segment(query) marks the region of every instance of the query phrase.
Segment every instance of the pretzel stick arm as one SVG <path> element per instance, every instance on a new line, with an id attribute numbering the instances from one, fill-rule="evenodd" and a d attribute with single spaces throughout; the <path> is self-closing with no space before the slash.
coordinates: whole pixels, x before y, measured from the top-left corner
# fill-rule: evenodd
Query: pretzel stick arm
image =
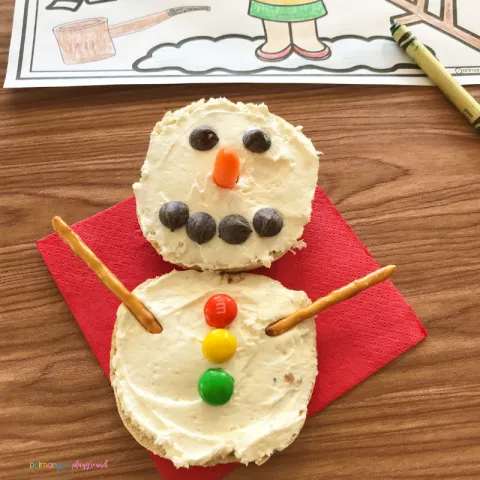
<path id="1" fill-rule="evenodd" d="M 89 248 L 77 234 L 59 217 L 54 217 L 52 221 L 53 228 L 78 257 L 93 271 L 104 285 L 109 290 L 121 301 L 122 301 L 139 322 L 149 333 L 156 334 L 162 332 L 162 328 L 153 315 L 134 294 L 127 289 L 120 281 L 101 261 Z"/>
<path id="2" fill-rule="evenodd" d="M 329 307 L 351 298 L 370 287 L 386 280 L 395 272 L 396 268 L 394 265 L 389 265 L 374 272 L 339 289 L 332 292 L 326 296 L 319 299 L 307 307 L 299 310 L 273 323 L 267 327 L 265 331 L 268 336 L 278 336 L 290 330 L 303 321 L 307 319 L 312 318 Z"/>

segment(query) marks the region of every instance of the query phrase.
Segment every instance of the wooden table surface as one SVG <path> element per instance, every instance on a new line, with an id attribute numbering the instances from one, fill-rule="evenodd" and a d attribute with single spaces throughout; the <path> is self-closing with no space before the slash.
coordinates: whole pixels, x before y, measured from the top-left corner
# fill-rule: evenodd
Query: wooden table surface
<path id="1" fill-rule="evenodd" d="M 224 96 L 234 100 L 268 103 L 271 110 L 295 124 L 304 124 L 305 132 L 324 153 L 319 183 L 380 264 L 395 263 L 399 268 L 394 281 L 428 329 L 429 338 L 308 421 L 296 443 L 262 467 L 240 468 L 228 477 L 233 480 L 273 478 L 280 479 L 479 479 L 480 469 L 480 138 L 435 88 L 322 86 L 213 85 L 209 86 L 148 86 L 10 90 L 0 90 L 1 225 L 0 248 L 1 293 L 0 298 L 0 479 L 54 478 L 59 472 L 29 470 L 30 461 L 109 462 L 109 468 L 100 472 L 103 478 L 146 480 L 160 478 L 145 450 L 137 444 L 122 425 L 109 384 L 35 248 L 35 240 L 51 233 L 50 220 L 57 213 L 73 224 L 130 196 L 147 148 L 150 130 L 168 109 L 175 109 L 201 97 Z M 13 1 L 0 1 L 0 66 L 5 72 Z M 100 470 L 80 473 L 81 478 L 99 478 Z M 62 472 L 62 479 L 76 476 L 72 470 Z M 480 87 L 468 89 L 480 98 Z"/>

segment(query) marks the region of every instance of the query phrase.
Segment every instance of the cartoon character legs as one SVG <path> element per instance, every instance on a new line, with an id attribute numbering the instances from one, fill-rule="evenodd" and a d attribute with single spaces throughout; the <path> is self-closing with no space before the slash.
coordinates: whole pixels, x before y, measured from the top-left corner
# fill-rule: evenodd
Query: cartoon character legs
<path id="1" fill-rule="evenodd" d="M 291 43 L 291 35 L 289 23 L 264 20 L 263 22 L 266 38 L 266 42 L 259 47 L 256 51 L 257 57 L 264 61 L 277 61 L 285 59 L 292 53 L 293 49 Z"/>
<path id="2" fill-rule="evenodd" d="M 250 0 L 249 15 L 262 20 L 267 41 L 256 50 L 257 57 L 264 61 L 277 61 L 285 59 L 294 51 L 299 55 L 310 60 L 322 60 L 328 58 L 331 54 L 330 49 L 319 40 L 317 30 L 316 21 L 328 14 L 326 7 L 323 0 Z"/>
<path id="3" fill-rule="evenodd" d="M 330 57 L 331 53 L 330 48 L 320 41 L 318 37 L 317 26 L 315 20 L 309 20 L 307 21 L 291 23 L 291 31 L 295 52 L 305 58 L 312 60 L 324 60 Z"/>

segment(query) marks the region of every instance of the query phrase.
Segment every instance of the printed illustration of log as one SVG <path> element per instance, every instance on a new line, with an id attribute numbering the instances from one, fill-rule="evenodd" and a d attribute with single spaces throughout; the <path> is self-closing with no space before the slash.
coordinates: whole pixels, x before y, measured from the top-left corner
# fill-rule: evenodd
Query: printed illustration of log
<path id="1" fill-rule="evenodd" d="M 173 8 L 157 13 L 121 23 L 109 27 L 107 18 L 102 17 L 87 19 L 66 23 L 55 27 L 53 31 L 59 46 L 64 63 L 69 64 L 79 64 L 97 61 L 114 56 L 116 52 L 113 42 L 114 38 L 142 31 L 152 27 L 168 19 L 181 14 L 198 11 L 211 11 L 210 6 L 187 6 Z"/>

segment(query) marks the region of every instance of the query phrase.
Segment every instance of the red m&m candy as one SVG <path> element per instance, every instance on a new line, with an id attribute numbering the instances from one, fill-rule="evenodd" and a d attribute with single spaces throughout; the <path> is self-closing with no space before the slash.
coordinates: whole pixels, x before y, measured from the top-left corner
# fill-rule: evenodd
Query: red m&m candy
<path id="1" fill-rule="evenodd" d="M 228 295 L 224 294 L 218 294 L 213 296 L 205 303 L 204 310 L 206 321 L 210 326 L 217 328 L 223 328 L 231 323 L 235 318 L 238 312 L 237 305 L 234 299 Z"/>

